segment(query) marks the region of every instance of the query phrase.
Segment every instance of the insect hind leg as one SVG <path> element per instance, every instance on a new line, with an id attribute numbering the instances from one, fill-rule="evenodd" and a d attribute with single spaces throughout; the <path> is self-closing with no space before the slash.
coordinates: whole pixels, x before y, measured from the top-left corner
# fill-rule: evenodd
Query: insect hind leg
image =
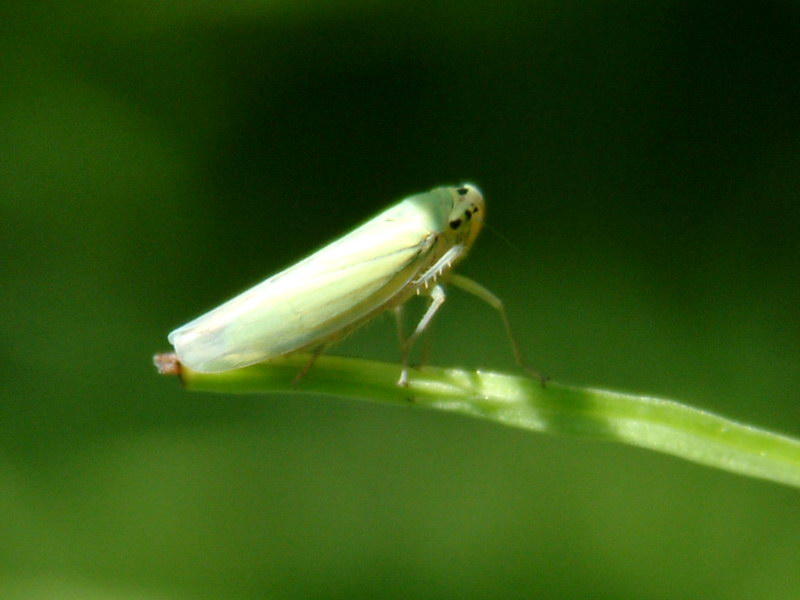
<path id="1" fill-rule="evenodd" d="M 442 286 L 437 284 L 433 288 L 430 293 L 431 303 L 417 325 L 414 331 L 405 341 L 401 348 L 401 361 L 403 368 L 398 382 L 398 386 L 405 387 L 408 385 L 408 356 L 413 346 L 420 336 L 426 330 L 434 316 L 441 307 L 446 299 L 446 295 Z"/>
<path id="2" fill-rule="evenodd" d="M 294 377 L 291 384 L 293 387 L 297 386 L 309 371 L 314 364 L 327 348 L 329 344 L 322 344 L 314 350 L 309 359 Z"/>

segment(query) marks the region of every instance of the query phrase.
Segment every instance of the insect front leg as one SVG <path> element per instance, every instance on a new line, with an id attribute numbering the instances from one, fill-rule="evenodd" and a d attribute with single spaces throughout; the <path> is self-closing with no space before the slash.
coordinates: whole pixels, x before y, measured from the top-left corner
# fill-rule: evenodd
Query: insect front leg
<path id="1" fill-rule="evenodd" d="M 452 274 L 450 278 L 450 283 L 455 286 L 478 297 L 497 310 L 501 318 L 509 340 L 511 345 L 513 354 L 518 366 L 539 380 L 544 385 L 548 378 L 537 371 L 527 366 L 518 343 L 513 333 L 505 307 L 502 301 L 489 290 L 476 282 L 463 276 L 456 274 Z"/>
<path id="2" fill-rule="evenodd" d="M 401 348 L 401 361 L 403 368 L 401 375 L 398 381 L 398 386 L 405 387 L 408 385 L 408 356 L 414 344 L 430 323 L 433 317 L 442 305 L 446 299 L 446 295 L 442 286 L 437 284 L 433 288 L 430 294 L 431 302 L 423 316 L 413 332 L 405 341 Z"/>

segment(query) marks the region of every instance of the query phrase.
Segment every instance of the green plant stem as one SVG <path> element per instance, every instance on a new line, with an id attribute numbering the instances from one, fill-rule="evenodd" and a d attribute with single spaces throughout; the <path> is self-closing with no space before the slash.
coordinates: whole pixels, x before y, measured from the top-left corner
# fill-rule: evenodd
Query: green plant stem
<path id="1" fill-rule="evenodd" d="M 743 424 L 670 400 L 548 382 L 546 386 L 530 378 L 496 373 L 428 367 L 412 372 L 408 387 L 398 387 L 401 366 L 336 356 L 322 356 L 297 386 L 291 383 L 309 355 L 295 355 L 242 369 L 214 374 L 202 374 L 181 366 L 181 377 L 187 390 L 223 393 L 271 393 L 280 392 L 324 394 L 449 411 L 525 429 L 553 434 L 565 434 L 624 443 L 654 450 L 735 473 L 800 487 L 800 440 L 795 439 Z"/>

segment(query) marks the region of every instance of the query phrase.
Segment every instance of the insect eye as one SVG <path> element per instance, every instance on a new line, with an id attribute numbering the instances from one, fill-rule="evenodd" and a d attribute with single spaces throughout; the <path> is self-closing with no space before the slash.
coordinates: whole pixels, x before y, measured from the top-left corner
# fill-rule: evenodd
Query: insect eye
<path id="1" fill-rule="evenodd" d="M 457 189 L 457 192 L 459 196 L 463 196 L 467 195 L 468 191 L 468 188 L 466 187 L 462 187 Z"/>
<path id="2" fill-rule="evenodd" d="M 462 222 L 463 221 L 459 218 L 460 219 L 455 219 L 451 221 L 450 220 L 449 226 L 454 230 L 458 229 Z"/>

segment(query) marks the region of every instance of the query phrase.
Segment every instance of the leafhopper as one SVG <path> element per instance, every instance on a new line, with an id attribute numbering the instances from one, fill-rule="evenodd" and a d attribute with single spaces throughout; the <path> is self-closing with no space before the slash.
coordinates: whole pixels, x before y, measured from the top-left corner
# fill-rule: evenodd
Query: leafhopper
<path id="1" fill-rule="evenodd" d="M 397 318 L 403 368 L 398 384 L 404 386 L 408 384 L 408 355 L 414 344 L 426 329 L 446 298 L 443 284 L 448 283 L 481 297 L 499 311 L 510 339 L 516 360 L 524 368 L 518 346 L 513 337 L 503 303 L 483 286 L 453 272 L 454 267 L 466 256 L 483 225 L 485 207 L 482 195 L 474 185 L 465 184 L 459 187 L 442 187 L 406 198 L 344 236 L 207 313 L 172 331 L 168 337 L 181 363 L 198 372 L 213 373 L 239 368 L 300 351 L 312 351 L 312 358 L 295 380 L 300 379 L 327 347 L 381 313 L 392 309 Z M 414 295 L 428 295 L 430 303 L 413 332 L 407 337 L 403 334 L 400 314 L 402 305 Z"/>

